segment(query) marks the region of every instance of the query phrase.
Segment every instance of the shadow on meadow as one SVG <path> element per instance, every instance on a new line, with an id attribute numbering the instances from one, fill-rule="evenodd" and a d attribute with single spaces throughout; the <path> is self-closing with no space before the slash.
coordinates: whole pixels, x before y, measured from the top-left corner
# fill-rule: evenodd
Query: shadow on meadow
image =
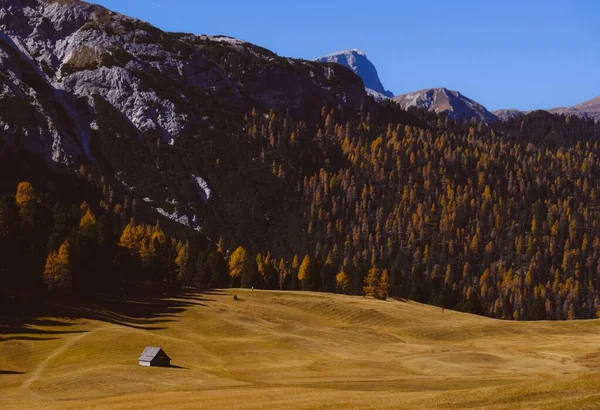
<path id="1" fill-rule="evenodd" d="M 25 296 L 21 295 L 5 299 L 0 312 L 0 343 L 12 340 L 49 340 L 56 339 L 58 335 L 83 333 L 87 331 L 71 329 L 73 319 L 94 320 L 149 331 L 165 329 L 167 324 L 173 320 L 174 316 L 193 306 L 205 306 L 212 301 L 209 295 L 220 294 L 219 290 L 200 293 L 199 291 L 161 284 L 146 283 L 142 284 L 129 283 L 117 291 L 106 294 L 101 294 L 85 298 L 41 299 L 29 295 Z"/>

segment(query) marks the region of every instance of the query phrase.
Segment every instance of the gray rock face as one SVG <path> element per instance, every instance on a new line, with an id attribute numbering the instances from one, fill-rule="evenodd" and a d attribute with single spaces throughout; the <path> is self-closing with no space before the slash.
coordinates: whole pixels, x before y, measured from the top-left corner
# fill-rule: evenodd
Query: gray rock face
<path id="1" fill-rule="evenodd" d="M 415 107 L 424 109 L 438 113 L 446 113 L 449 119 L 461 119 L 468 120 L 475 118 L 480 121 L 491 122 L 498 121 L 497 117 L 480 104 L 466 97 L 457 91 L 449 90 L 445 88 L 435 88 L 422 90 L 398 96 L 393 99 L 396 102 L 404 109 Z"/>
<path id="2" fill-rule="evenodd" d="M 590 118 L 596 121 L 600 121 L 600 96 L 599 96 L 592 99 L 579 104 L 572 107 L 564 107 L 556 108 L 548 110 L 549 112 L 557 114 L 572 115 L 583 118 Z"/>
<path id="3" fill-rule="evenodd" d="M 100 96 L 122 114 L 140 133 L 155 132 L 166 142 L 173 143 L 181 133 L 201 116 L 201 112 L 190 113 L 184 106 L 189 97 L 184 90 L 193 89 L 226 99 L 230 102 L 242 104 L 244 100 L 238 89 L 221 70 L 206 58 L 199 49 L 183 43 L 174 45 L 166 34 L 140 21 L 111 12 L 101 7 L 78 2 L 57 2 L 31 1 L 5 0 L 0 9 L 1 50 L 0 61 L 5 73 L 2 83 L 2 95 L 19 99 L 19 104 L 26 106 L 36 114 L 27 131 L 23 143 L 33 150 L 50 155 L 52 160 L 71 167 L 82 152 L 91 160 L 92 154 L 89 145 L 90 121 L 93 127 L 94 107 L 93 95 Z M 143 79 L 156 73 L 172 81 L 187 86 L 168 97 L 154 88 L 144 86 Z M 55 111 L 60 111 L 73 121 L 68 128 L 58 119 Z M 2 118 L 4 130 L 9 133 L 15 129 L 10 117 Z M 90 109 L 82 108 L 86 101 Z"/>
<path id="4" fill-rule="evenodd" d="M 84 153 L 88 160 L 94 160 L 89 144 L 90 134 L 98 125 L 95 119 L 95 105 L 99 97 L 115 109 L 141 136 L 160 136 L 165 143 L 176 144 L 181 135 L 201 124 L 214 113 L 205 111 L 207 100 L 215 101 L 220 107 L 242 112 L 255 107 L 303 110 L 306 106 L 326 101 L 336 105 L 350 103 L 358 106 L 366 101 L 366 95 L 359 78 L 340 68 L 312 62 L 282 58 L 267 50 L 232 38 L 185 35 L 165 33 L 144 22 L 112 12 L 102 7 L 77 1 L 3 0 L 0 4 L 0 62 L 2 69 L 0 96 L 4 101 L 13 100 L 31 112 L 22 143 L 53 160 L 68 166 L 73 166 Z M 8 134 L 14 133 L 16 125 L 6 109 L 0 116 L 0 127 Z M 252 61 L 248 69 L 242 63 L 228 67 L 226 59 L 208 59 L 207 54 L 227 54 L 231 61 Z M 62 119 L 69 117 L 71 125 L 57 119 L 58 113 Z"/>
<path id="5" fill-rule="evenodd" d="M 506 121 L 524 116 L 527 113 L 525 112 L 514 109 L 499 109 L 501 110 L 496 110 L 491 112 L 501 121 Z"/>
<path id="6" fill-rule="evenodd" d="M 340 64 L 349 68 L 361 77 L 367 91 L 370 95 L 374 96 L 376 100 L 380 100 L 394 97 L 393 93 L 385 89 L 381 82 L 375 67 L 363 51 L 356 49 L 342 51 L 318 58 L 314 61 Z"/>

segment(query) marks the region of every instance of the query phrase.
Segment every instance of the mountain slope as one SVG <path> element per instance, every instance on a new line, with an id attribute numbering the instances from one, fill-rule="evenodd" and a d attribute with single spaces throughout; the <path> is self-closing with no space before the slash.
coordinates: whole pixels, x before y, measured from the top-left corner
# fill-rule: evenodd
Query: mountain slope
<path id="1" fill-rule="evenodd" d="M 550 113 L 569 115 L 574 115 L 583 118 L 590 118 L 600 122 L 600 96 L 594 98 L 577 105 L 570 107 L 561 107 L 548 110 Z"/>
<path id="2" fill-rule="evenodd" d="M 272 109 L 289 110 L 297 117 L 305 116 L 310 107 L 320 109 L 324 102 L 334 106 L 347 105 L 357 108 L 366 102 L 366 93 L 358 76 L 338 66 L 278 56 L 270 50 L 233 38 L 224 36 L 197 36 L 172 34 L 179 39 L 195 46 L 225 71 L 228 76 L 252 102 L 252 106 L 266 110 Z"/>
<path id="3" fill-rule="evenodd" d="M 355 49 L 333 53 L 316 59 L 315 61 L 340 64 L 349 68 L 362 78 L 367 92 L 378 100 L 393 97 L 393 93 L 385 89 L 379 78 L 376 68 L 363 51 Z"/>
<path id="4" fill-rule="evenodd" d="M 282 110 L 294 118 L 314 123 L 324 105 L 356 109 L 369 102 L 361 78 L 341 66 L 278 57 L 264 48 L 226 37 L 212 37 L 164 32 L 144 22 L 84 2 L 30 0 L 25 7 L 21 0 L 4 0 L 0 6 L 0 158 L 19 162 L 24 152 L 36 154 L 55 170 L 77 170 L 83 163 L 99 167 L 127 191 L 148 199 L 147 203 L 158 212 L 180 222 L 198 228 L 200 215 L 215 212 L 210 206 L 216 195 L 207 195 L 211 188 L 210 168 L 219 157 L 239 155 L 229 146 L 231 136 L 240 134 L 244 114 L 256 108 L 266 112 L 271 109 Z M 248 162 L 248 153 L 239 154 Z"/>
<path id="5" fill-rule="evenodd" d="M 450 119 L 461 119 L 468 120 L 475 118 L 480 121 L 491 122 L 498 121 L 497 117 L 480 104 L 466 97 L 457 91 L 449 90 L 445 88 L 436 88 L 432 89 L 426 89 L 398 96 L 393 99 L 396 102 L 404 109 L 415 107 L 439 113 L 446 113 Z"/>

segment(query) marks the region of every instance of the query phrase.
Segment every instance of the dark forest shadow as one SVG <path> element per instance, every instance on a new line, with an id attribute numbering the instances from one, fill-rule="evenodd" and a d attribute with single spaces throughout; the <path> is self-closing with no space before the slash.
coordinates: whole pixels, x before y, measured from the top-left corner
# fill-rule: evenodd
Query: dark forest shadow
<path id="1" fill-rule="evenodd" d="M 42 341 L 57 340 L 61 338 L 55 337 L 42 337 L 20 336 L 12 336 L 4 337 L 0 336 L 0 343 L 9 341 L 13 340 L 30 341 Z"/>
<path id="2" fill-rule="evenodd" d="M 165 325 L 173 321 L 175 316 L 191 307 L 204 307 L 213 300 L 202 296 L 206 294 L 189 288 L 183 289 L 161 283 L 127 283 L 114 292 L 100 294 L 84 298 L 55 298 L 44 300 L 40 296 L 24 295 L 16 296 L 4 303 L 0 312 L 0 343 L 9 340 L 53 340 L 42 335 L 55 335 L 86 332 L 78 330 L 68 330 L 72 324 L 65 320 L 84 319 L 95 320 L 142 330 L 154 331 L 166 329 Z"/>

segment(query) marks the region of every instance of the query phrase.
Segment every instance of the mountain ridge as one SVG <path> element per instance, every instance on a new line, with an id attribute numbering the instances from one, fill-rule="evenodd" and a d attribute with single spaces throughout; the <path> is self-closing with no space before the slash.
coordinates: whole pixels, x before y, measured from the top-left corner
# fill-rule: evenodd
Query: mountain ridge
<path id="1" fill-rule="evenodd" d="M 600 96 L 595 97 L 573 106 L 558 107 L 549 109 L 542 109 L 542 111 L 546 111 L 552 114 L 567 115 L 573 115 L 585 119 L 592 119 L 596 121 L 600 121 Z M 524 111 L 513 109 L 499 109 L 492 112 L 503 121 L 521 117 L 532 111 Z"/>
<path id="2" fill-rule="evenodd" d="M 596 121 L 600 121 L 600 94 L 599 96 L 592 98 L 581 103 L 570 107 L 559 107 L 547 110 L 549 112 L 554 114 L 573 115 L 583 118 L 590 118 Z"/>

